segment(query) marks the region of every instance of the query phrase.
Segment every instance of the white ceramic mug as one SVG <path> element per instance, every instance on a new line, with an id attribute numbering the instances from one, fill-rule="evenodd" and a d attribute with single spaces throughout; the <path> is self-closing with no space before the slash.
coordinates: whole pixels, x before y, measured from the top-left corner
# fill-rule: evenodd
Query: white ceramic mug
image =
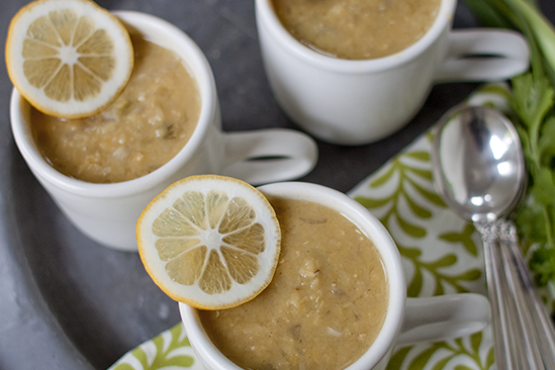
<path id="1" fill-rule="evenodd" d="M 389 287 L 389 301 L 383 326 L 374 343 L 363 356 L 346 369 L 351 370 L 378 370 L 385 369 L 391 355 L 394 346 L 411 344 L 421 341 L 435 341 L 463 336 L 483 329 L 490 322 L 490 308 L 488 300 L 482 295 L 470 293 L 439 296 L 427 298 L 407 298 L 405 278 L 400 255 L 394 242 L 385 228 L 376 217 L 356 201 L 344 194 L 337 191 L 320 185 L 298 182 L 281 182 L 258 187 L 262 192 L 273 196 L 313 201 L 332 208 L 343 214 L 374 242 L 381 255 Z M 200 322 L 197 310 L 186 304 L 179 303 L 182 321 L 192 347 L 206 370 L 239 370 L 240 368 L 222 354 L 210 340 Z"/>
<path id="2" fill-rule="evenodd" d="M 45 161 L 35 145 L 29 126 L 30 106 L 14 88 L 11 103 L 11 119 L 12 131 L 17 145 L 30 169 L 66 215 L 84 234 L 104 245 L 123 250 L 136 251 L 135 224 L 141 212 L 152 199 L 169 185 L 177 180 L 192 174 L 215 173 L 241 178 L 245 181 L 256 184 L 297 178 L 309 172 L 317 162 L 317 148 L 313 140 L 306 135 L 293 130 L 273 129 L 234 133 L 223 133 L 215 84 L 211 69 L 203 53 L 193 41 L 179 29 L 163 20 L 149 15 L 133 12 L 122 11 L 113 13 L 124 21 L 133 32 L 138 32 L 149 40 L 174 51 L 181 57 L 198 84 L 202 105 L 198 124 L 190 140 L 178 154 L 166 164 L 149 174 L 133 180 L 110 184 L 94 184 L 70 178 L 58 172 Z"/>
<path id="3" fill-rule="evenodd" d="M 272 0 L 256 0 L 256 14 L 260 45 L 267 76 L 276 100 L 293 121 L 312 135 L 328 142 L 346 145 L 358 145 L 373 142 L 392 134 L 410 121 L 423 105 L 434 83 L 462 81 L 485 81 L 502 80 L 526 71 L 529 65 L 529 51 L 523 36 L 511 31 L 475 29 L 450 31 L 456 6 L 456 0 L 442 0 L 438 15 L 428 32 L 414 44 L 399 53 L 381 58 L 368 60 L 344 60 L 323 55 L 301 44 L 283 27 L 273 9 Z"/>

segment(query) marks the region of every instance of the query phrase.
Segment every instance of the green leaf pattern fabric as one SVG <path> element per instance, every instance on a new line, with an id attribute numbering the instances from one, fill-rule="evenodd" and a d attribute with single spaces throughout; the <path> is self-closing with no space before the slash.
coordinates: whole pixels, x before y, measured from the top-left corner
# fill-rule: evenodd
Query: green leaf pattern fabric
<path id="1" fill-rule="evenodd" d="M 177 370 L 182 369 L 199 370 L 203 370 L 202 365 L 198 362 L 192 349 L 182 325 L 178 324 L 129 352 L 108 369 L 111 370 Z"/>
<path id="2" fill-rule="evenodd" d="M 355 187 L 349 194 L 378 217 L 391 234 L 400 251 L 405 271 L 408 297 L 421 297 L 468 292 L 474 292 L 487 295 L 484 270 L 483 253 L 479 236 L 472 225 L 459 217 L 446 206 L 434 189 L 430 154 L 433 135 L 431 130 L 422 135 L 378 170 Z M 443 369 L 466 370 L 493 370 L 494 360 L 491 326 L 482 331 L 465 337 L 437 343 L 424 343 L 395 349 L 387 370 L 439 370 Z M 128 353 L 112 366 L 110 370 L 201 369 L 182 328 L 179 324 Z M 467 103 L 477 105 L 490 105 L 508 114 L 507 90 L 503 84 L 490 84 L 482 87 L 470 96 Z M 553 295 L 544 289 L 542 295 L 548 307 L 553 307 Z"/>

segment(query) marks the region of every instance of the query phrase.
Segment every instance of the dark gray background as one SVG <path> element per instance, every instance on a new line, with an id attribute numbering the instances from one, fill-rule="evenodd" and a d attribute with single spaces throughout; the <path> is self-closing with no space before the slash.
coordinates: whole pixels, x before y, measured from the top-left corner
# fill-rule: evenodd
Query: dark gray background
<path id="1" fill-rule="evenodd" d="M 0 369 L 105 369 L 129 350 L 179 322 L 178 306 L 158 289 L 147 276 L 137 254 L 114 251 L 88 240 L 67 221 L 29 171 L 14 143 L 9 126 L 9 100 L 12 87 L 2 58 L 0 69 L 0 260 Z M 282 112 L 272 97 L 262 67 L 256 31 L 253 0 L 98 0 L 100 5 L 111 10 L 134 10 L 149 13 L 167 20 L 183 30 L 195 40 L 207 56 L 214 73 L 222 110 L 224 130 L 231 131 L 270 127 L 297 128 Z M 446 84 L 434 87 L 424 107 L 407 127 L 394 135 L 377 143 L 356 147 L 344 147 L 318 142 L 320 156 L 315 170 L 301 180 L 325 185 L 346 193 L 430 126 L 449 108 L 463 100 L 477 85 L 473 84 Z M 2 0 L 0 7 L 0 39 L 5 40 L 10 19 L 28 0 Z M 455 28 L 476 26 L 472 14 L 460 3 L 455 18 Z M 555 1 L 541 0 L 544 11 L 550 19 L 555 20 Z"/>

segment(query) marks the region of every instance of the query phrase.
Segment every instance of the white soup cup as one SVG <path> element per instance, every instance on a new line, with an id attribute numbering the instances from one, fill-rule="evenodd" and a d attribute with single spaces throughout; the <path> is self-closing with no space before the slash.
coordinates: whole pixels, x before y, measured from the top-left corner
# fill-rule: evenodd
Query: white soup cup
<path id="1" fill-rule="evenodd" d="M 257 25 L 263 61 L 270 86 L 278 103 L 294 122 L 314 136 L 328 142 L 345 145 L 359 145 L 374 142 L 395 132 L 408 123 L 422 107 L 433 85 L 442 82 L 503 80 L 526 71 L 529 65 L 529 53 L 526 41 L 520 34 L 510 31 L 477 29 L 451 30 L 457 0 L 442 0 L 437 17 L 427 33 L 415 43 L 398 53 L 377 59 L 361 60 L 348 60 L 335 58 L 316 52 L 295 39 L 281 23 L 273 9 L 272 0 L 255 0 Z"/>
<path id="2" fill-rule="evenodd" d="M 398 249 L 388 232 L 378 219 L 360 204 L 348 196 L 335 190 L 319 185 L 300 182 L 281 182 L 262 186 L 257 189 L 268 195 L 279 197 L 305 200 L 319 203 L 338 211 L 351 221 L 374 242 L 382 258 L 389 290 L 389 299 L 386 316 L 381 330 L 376 339 L 366 353 L 346 369 L 351 370 L 380 370 L 385 369 L 395 346 L 412 344 L 423 341 L 435 341 L 459 337 L 479 331 L 488 325 L 491 316 L 489 301 L 482 295 L 471 293 L 446 295 L 427 298 L 407 298 L 405 277 Z M 239 370 L 240 368 L 222 354 L 211 341 L 203 327 L 196 309 L 184 303 L 179 303 L 180 312 L 184 328 L 195 353 L 206 370 Z"/>
<path id="3" fill-rule="evenodd" d="M 198 46 L 178 28 L 159 18 L 137 12 L 119 11 L 113 13 L 127 25 L 131 32 L 140 34 L 148 40 L 176 52 L 197 82 L 201 100 L 201 111 L 197 126 L 189 141 L 175 157 L 155 171 L 139 178 L 119 183 L 105 184 L 89 183 L 65 176 L 49 165 L 41 155 L 33 139 L 30 127 L 30 106 L 14 87 L 11 102 L 11 125 L 16 144 L 32 172 L 72 223 L 90 238 L 106 246 L 128 251 L 136 251 L 135 224 L 141 212 L 151 200 L 173 182 L 190 175 L 213 173 L 236 177 L 253 184 L 259 184 L 301 177 L 312 169 L 317 160 L 317 148 L 313 140 L 306 135 L 293 130 L 275 129 L 228 133 L 222 133 L 219 105 L 213 74 L 207 60 Z"/>

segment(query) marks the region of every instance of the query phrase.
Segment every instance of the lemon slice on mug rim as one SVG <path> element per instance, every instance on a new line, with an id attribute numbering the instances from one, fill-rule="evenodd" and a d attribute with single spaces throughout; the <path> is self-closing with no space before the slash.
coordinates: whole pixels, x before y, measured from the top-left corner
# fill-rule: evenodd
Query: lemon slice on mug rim
<path id="1" fill-rule="evenodd" d="M 175 300 L 202 309 L 221 309 L 234 307 L 254 298 L 270 283 L 276 270 L 281 246 L 281 232 L 274 209 L 260 191 L 245 182 L 232 178 L 214 175 L 200 175 L 186 178 L 171 185 L 153 200 L 142 213 L 137 223 L 136 234 L 139 253 L 145 268 L 155 283 L 168 295 Z"/>
<path id="2" fill-rule="evenodd" d="M 129 80 L 133 69 L 134 59 L 133 47 L 127 30 L 121 21 L 107 11 L 89 0 L 40 0 L 31 3 L 21 9 L 13 18 L 9 27 L 5 53 L 8 74 L 15 87 L 26 100 L 36 108 L 46 114 L 67 118 L 78 118 L 90 116 L 101 111 L 116 99 Z"/>

